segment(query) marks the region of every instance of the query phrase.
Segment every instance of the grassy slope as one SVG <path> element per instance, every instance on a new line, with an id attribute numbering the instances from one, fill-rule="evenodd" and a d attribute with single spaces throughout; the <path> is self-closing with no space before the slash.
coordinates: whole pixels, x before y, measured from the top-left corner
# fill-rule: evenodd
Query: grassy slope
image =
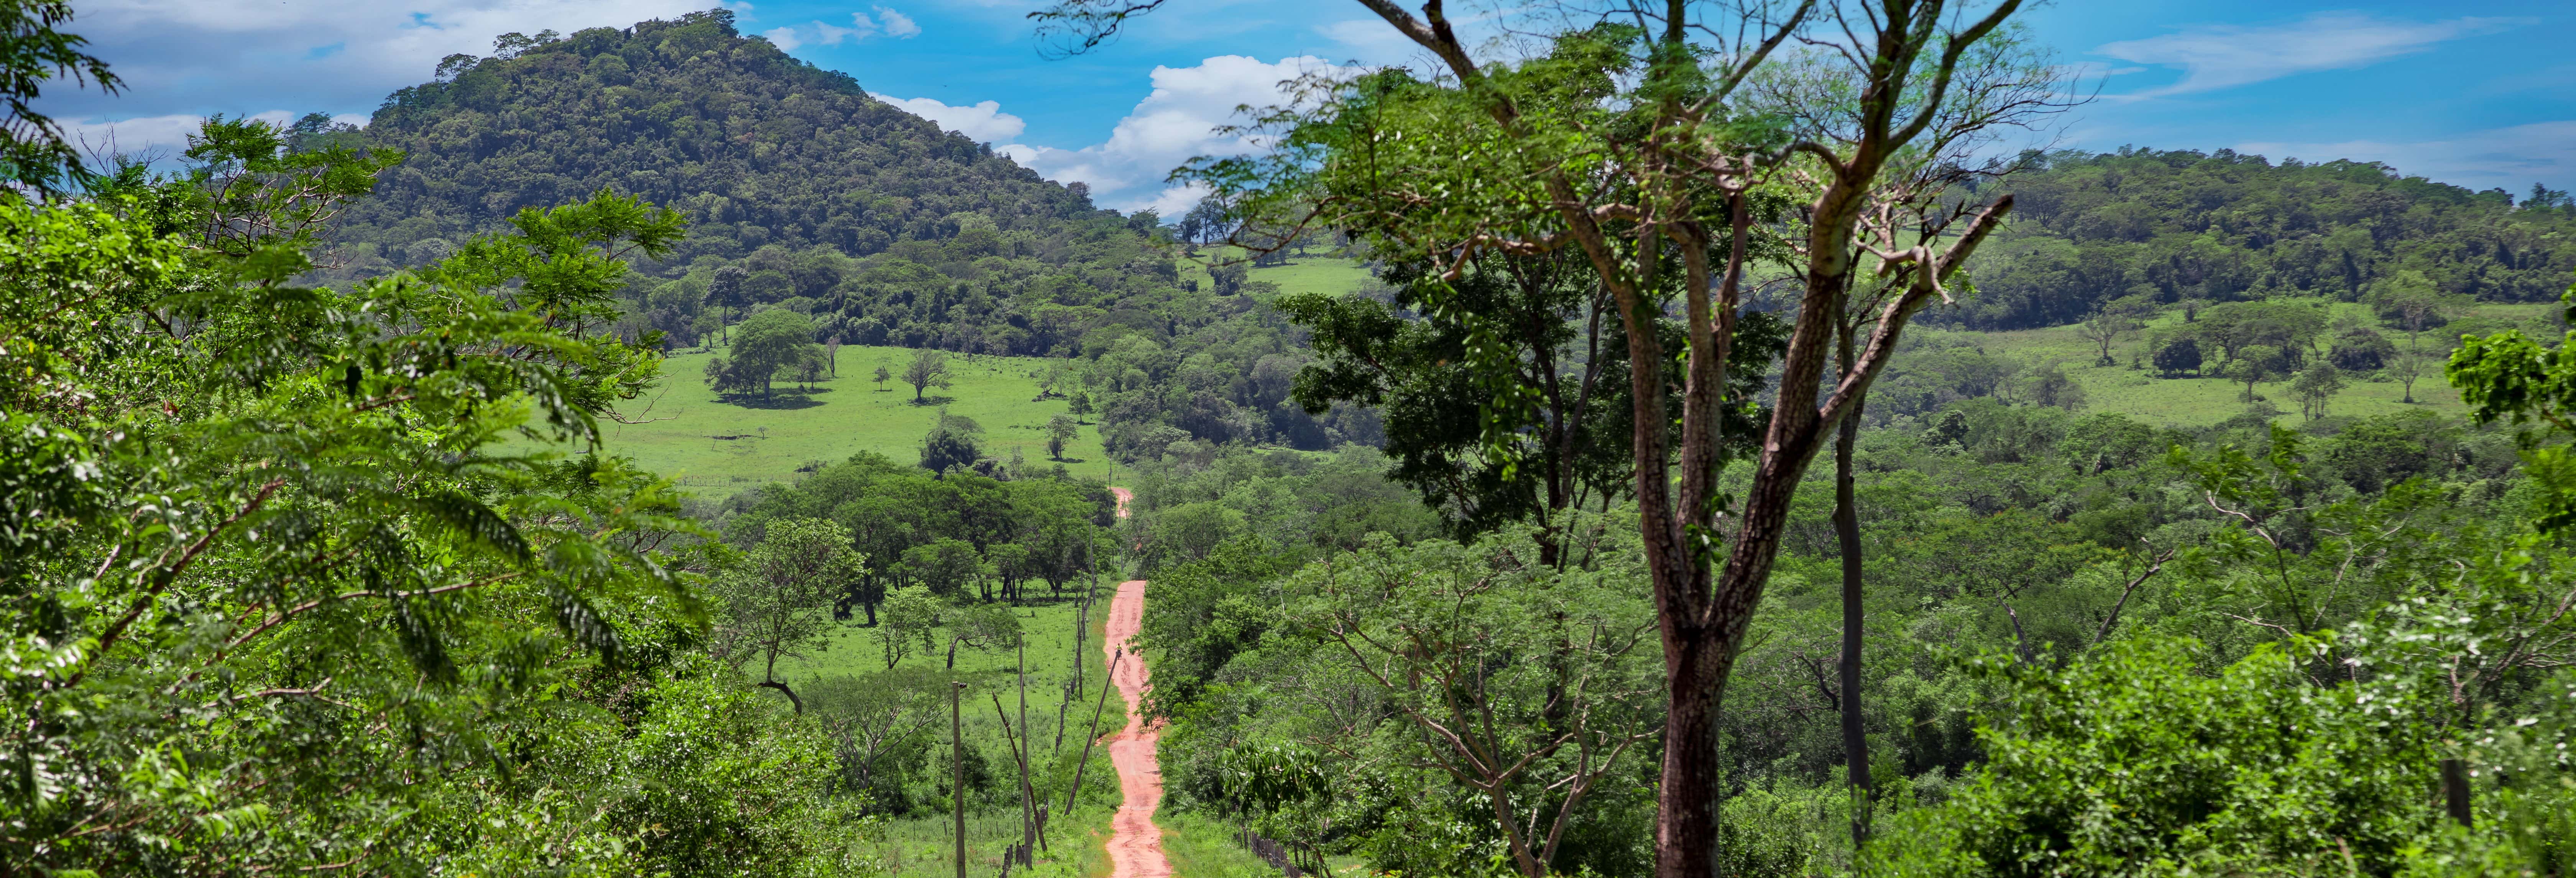
<path id="1" fill-rule="evenodd" d="M 699 378 L 711 353 L 687 353 L 665 361 L 666 387 L 642 414 L 651 423 L 602 425 L 610 452 L 631 456 L 643 467 L 699 488 L 791 479 L 799 466 L 814 460 L 837 461 L 861 450 L 881 452 L 903 463 L 917 459 L 921 441 L 935 420 L 943 398 L 949 413 L 975 419 L 984 429 L 983 448 L 1004 461 L 1016 447 L 1032 465 L 1048 465 L 1043 424 L 1070 408 L 1066 399 L 1038 400 L 1036 372 L 1050 365 L 1044 358 L 977 356 L 951 358 L 952 388 L 928 390 L 925 405 L 913 403 L 913 388 L 891 380 L 881 392 L 870 376 L 881 361 L 898 373 L 913 353 L 910 349 L 851 346 L 839 350 L 839 378 L 823 381 L 809 397 L 780 393 L 774 408 L 720 401 Z M 1086 425 L 1066 452 L 1065 465 L 1078 475 L 1100 478 L 1108 474 L 1096 427 Z"/>
<path id="2" fill-rule="evenodd" d="M 1980 341 L 1989 353 L 2011 353 L 2036 361 L 2058 360 L 2087 393 L 2083 411 L 2114 411 L 2155 425 L 2202 426 L 2235 416 L 2246 408 L 2238 399 L 2243 386 L 2221 378 L 2159 378 L 2153 369 L 2133 370 L 2127 365 L 2141 343 L 2135 334 L 2116 343 L 2113 350 L 2120 365 L 2105 367 L 2092 365 L 2096 349 L 2070 326 L 1996 333 L 1960 333 Z M 2467 412 L 2455 392 L 2441 377 L 2437 363 L 2414 383 L 2414 405 L 2403 404 L 2403 387 L 2393 379 L 2370 380 L 2348 375 L 2346 388 L 2329 402 L 2329 413 L 2338 416 L 2373 416 L 2426 407 L 2453 417 Z M 2284 423 L 2297 421 L 2298 405 L 2285 380 L 2257 384 L 2257 392 L 2286 412 Z M 2479 308 L 2479 316 L 2522 319 L 2541 313 L 2528 305 L 2492 305 Z M 2157 317 L 2158 326 L 2180 322 L 2179 311 Z M 2336 304 L 2338 317 L 2344 309 L 2361 310 L 2357 304 Z"/>

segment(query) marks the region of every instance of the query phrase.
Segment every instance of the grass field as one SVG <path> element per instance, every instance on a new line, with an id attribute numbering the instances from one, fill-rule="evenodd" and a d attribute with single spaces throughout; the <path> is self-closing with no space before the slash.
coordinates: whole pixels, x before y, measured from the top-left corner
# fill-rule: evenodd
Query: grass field
<path id="1" fill-rule="evenodd" d="M 879 387 L 871 378 L 878 364 L 898 373 L 914 354 L 905 348 L 848 346 L 839 351 L 836 377 L 815 385 L 812 393 L 777 393 L 773 403 L 725 401 L 709 390 L 699 376 L 713 353 L 681 353 L 664 361 L 664 387 L 636 405 L 638 424 L 603 423 L 606 449 L 703 493 L 724 494 L 756 483 L 791 480 L 799 467 L 813 461 L 838 461 L 860 451 L 874 451 L 908 463 L 915 458 L 940 409 L 976 420 L 984 429 L 983 448 L 994 458 L 1007 460 L 1015 448 L 1031 465 L 1048 466 L 1043 425 L 1055 415 L 1069 413 L 1065 399 L 1038 399 L 1036 374 L 1053 364 L 1043 357 L 951 356 L 952 387 L 927 391 L 925 402 L 916 405 L 912 388 L 892 380 Z M 1252 271 L 1251 278 L 1278 283 L 1283 292 L 1347 292 L 1368 278 L 1367 270 L 1351 260 L 1311 257 Z M 1086 424 L 1065 455 L 1064 465 L 1077 475 L 1106 479 L 1112 473 L 1095 425 Z M 1203 268 L 1185 262 L 1185 270 L 1205 280 Z"/>
<path id="2" fill-rule="evenodd" d="M 2245 412 L 2241 384 L 2221 378 L 2160 378 L 2154 369 L 2131 369 L 2128 364 L 2142 343 L 2136 332 L 2113 345 L 2118 366 L 2094 366 L 2096 348 L 2070 325 L 2042 329 L 1985 333 L 1962 333 L 1991 353 L 2011 353 L 2037 364 L 2055 360 L 2087 391 L 2084 411 L 2113 411 L 2155 425 L 2205 426 Z M 2348 375 L 2346 388 L 2329 402 L 2330 415 L 2364 417 L 2425 408 L 2453 417 L 2467 413 L 2456 392 L 2440 377 L 2438 364 L 2428 368 L 2414 385 L 2415 404 L 2404 403 L 2404 386 L 2392 379 L 2371 380 Z M 2256 384 L 2256 392 L 2287 413 L 2286 421 L 2297 421 L 2298 406 L 2285 379 Z M 2492 305 L 2479 308 L 2477 316 L 2521 320 L 2543 313 L 2548 306 Z M 2167 313 L 2150 324 L 2157 327 L 2180 322 L 2180 313 Z M 2365 309 L 2359 304 L 2337 303 L 2335 315 Z"/>
<path id="3" fill-rule="evenodd" d="M 718 495 L 749 483 L 789 480 L 807 461 L 838 461 L 860 451 L 875 451 L 907 463 L 918 458 L 920 445 L 941 409 L 976 420 L 984 429 L 983 449 L 1003 461 L 1017 448 L 1030 464 L 1048 466 L 1043 424 L 1070 409 L 1065 399 L 1038 400 L 1036 373 L 1052 364 L 1042 357 L 950 356 L 951 388 L 929 388 L 922 404 L 916 404 L 912 387 L 890 380 L 881 391 L 871 377 L 879 362 L 898 373 L 914 352 L 904 348 L 848 346 L 838 352 L 839 377 L 820 382 L 811 394 L 777 393 L 775 405 L 721 401 L 699 378 L 710 353 L 685 353 L 667 359 L 664 387 L 635 406 L 645 424 L 602 424 L 607 450 L 634 458 L 641 466 L 694 488 L 718 488 Z M 1095 426 L 1086 424 L 1066 452 L 1064 465 L 1080 476 L 1106 477 L 1109 465 Z M 782 381 L 781 391 L 796 386 Z"/>
<path id="4" fill-rule="evenodd" d="M 1346 259 L 1327 258 L 1319 256 L 1293 257 L 1284 265 L 1251 269 L 1248 275 L 1249 280 L 1276 283 L 1282 293 L 1317 292 L 1331 294 L 1347 293 L 1358 289 L 1372 277 L 1361 263 Z"/>
<path id="5" fill-rule="evenodd" d="M 1089 630 L 1077 653 L 1074 632 L 1078 609 L 1072 600 L 1020 608 L 1028 666 L 1028 726 L 1036 732 L 1031 751 L 1033 782 L 1052 810 L 1060 808 L 1106 678 L 1100 644 L 1112 587 L 1105 578 L 1089 617 Z M 1117 780 L 1105 748 L 1093 748 L 1075 811 L 1050 818 L 1047 850 L 1040 855 L 1041 871 L 1066 876 L 1107 875 L 1105 844 L 1110 819 L 1119 801 Z M 975 681 L 963 704 L 964 733 L 970 745 L 990 755 L 1009 752 L 991 700 L 996 695 L 1015 724 L 1018 707 L 1012 652 L 959 650 L 956 667 Z M 952 817 L 901 818 L 888 824 L 880 856 L 894 875 L 938 878 L 955 875 Z M 803 661 L 782 660 L 778 677 L 794 686 L 829 675 L 867 676 L 887 669 L 875 631 L 854 621 L 833 634 L 830 648 Z M 969 874 L 990 875 L 999 871 L 1003 849 L 1020 839 L 1019 813 L 1015 807 L 969 812 L 967 837 Z M 1101 725 L 1104 734 L 1123 725 L 1122 699 L 1112 692 Z M 1076 660 L 1082 661 L 1084 690 L 1067 706 L 1063 689 Z M 943 667 L 944 653 L 905 657 L 900 667 Z M 995 776 L 1016 787 L 1017 766 L 994 762 Z M 947 721 L 941 716 L 937 732 L 944 746 Z"/>

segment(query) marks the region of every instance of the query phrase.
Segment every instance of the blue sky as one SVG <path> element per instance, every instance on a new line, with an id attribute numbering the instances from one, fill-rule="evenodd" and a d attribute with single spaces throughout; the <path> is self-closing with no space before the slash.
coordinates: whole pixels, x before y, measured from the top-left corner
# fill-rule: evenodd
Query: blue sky
<path id="1" fill-rule="evenodd" d="M 2023 15 L 2033 37 L 2090 74 L 2102 97 L 2068 117 L 2052 139 L 2063 147 L 2231 148 L 2276 157 L 2374 159 L 2446 182 L 2523 193 L 2536 181 L 2576 189 L 2576 56 L 2564 51 L 2576 5 L 2561 2 L 2464 2 L 2438 5 L 2269 2 L 2057 3 Z M 1089 181 L 1105 206 L 1174 208 L 1189 198 L 1161 184 L 1170 166 L 1193 155 L 1247 148 L 1209 132 L 1240 103 L 1270 103 L 1278 80 L 1324 64 L 1402 64 L 1416 58 L 1383 25 L 1348 0 L 1175 0 L 1103 50 L 1072 59 L 1043 58 L 1025 15 L 1032 0 L 840 2 L 759 0 L 731 4 L 745 33 L 767 34 L 797 57 L 851 74 L 873 92 L 1005 150 L 1055 179 Z M 75 25 L 130 83 L 122 97 L 57 91 L 43 106 L 95 139 L 113 133 L 119 147 L 168 149 L 204 113 L 295 115 L 314 110 L 362 118 L 390 90 L 426 79 L 437 59 L 451 52 L 486 53 L 495 34 L 625 24 L 708 6 L 707 0 L 418 0 L 406 4 L 310 0 L 111 0 L 79 4 Z"/>

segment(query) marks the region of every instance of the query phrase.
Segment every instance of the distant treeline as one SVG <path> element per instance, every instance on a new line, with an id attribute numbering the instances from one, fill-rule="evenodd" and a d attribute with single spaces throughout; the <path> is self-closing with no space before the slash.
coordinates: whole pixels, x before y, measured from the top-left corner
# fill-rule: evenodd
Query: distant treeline
<path id="1" fill-rule="evenodd" d="M 1970 267 L 1978 294 L 1962 308 L 1928 310 L 1926 320 L 1972 329 L 2004 330 L 2073 323 L 2115 300 L 2147 305 L 2256 299 L 2283 294 L 2320 295 L 2355 301 L 2404 271 L 2418 272 L 2442 293 L 2498 303 L 2554 300 L 2576 264 L 2576 214 L 2565 193 L 2538 188 L 2520 201 L 2500 188 L 2480 192 L 2399 174 L 2385 164 L 2342 160 L 2311 164 L 2232 152 L 2124 150 L 2114 153 L 2060 152 L 2040 157 L 2038 170 L 2009 177 L 2003 184 L 2016 196 L 2012 222 Z"/>

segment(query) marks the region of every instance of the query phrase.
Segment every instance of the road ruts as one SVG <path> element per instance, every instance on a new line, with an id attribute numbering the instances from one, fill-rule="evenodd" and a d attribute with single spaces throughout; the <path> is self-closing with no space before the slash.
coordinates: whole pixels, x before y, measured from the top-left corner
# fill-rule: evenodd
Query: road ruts
<path id="1" fill-rule="evenodd" d="M 1142 699 L 1150 686 L 1148 669 L 1131 648 L 1117 664 L 1111 680 L 1126 701 L 1127 721 L 1123 728 L 1108 739 L 1108 749 L 1123 791 L 1123 802 L 1113 820 L 1113 833 L 1106 846 L 1112 866 L 1112 878 L 1166 878 L 1173 873 L 1161 845 L 1161 832 L 1151 819 L 1162 797 L 1156 749 L 1160 724 L 1148 724 L 1141 712 Z M 1146 580 L 1134 580 L 1120 583 L 1105 624 L 1104 651 L 1115 655 L 1140 628 Z"/>

